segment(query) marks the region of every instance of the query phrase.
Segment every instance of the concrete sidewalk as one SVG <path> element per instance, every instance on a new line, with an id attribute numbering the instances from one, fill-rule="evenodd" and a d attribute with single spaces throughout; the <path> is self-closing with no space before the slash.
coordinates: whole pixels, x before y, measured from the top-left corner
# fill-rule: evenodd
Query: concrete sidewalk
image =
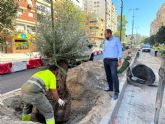
<path id="1" fill-rule="evenodd" d="M 146 86 L 142 87 L 138 87 L 131 85 L 127 85 L 123 99 L 117 115 L 116 120 L 116 124 L 153 124 L 154 119 L 155 107 L 156 95 L 157 91 L 157 87 L 152 87 Z M 159 79 L 158 71 L 160 67 L 161 62 L 159 58 L 154 57 L 148 53 L 141 53 L 140 57 L 137 61 L 148 66 L 153 70 L 156 76 L 156 80 L 155 84 L 158 85 Z M 163 107 L 161 113 L 160 120 L 159 124 L 165 124 L 165 99 L 164 99 L 163 103 Z M 164 98 L 165 98 L 165 94 L 164 93 Z"/>

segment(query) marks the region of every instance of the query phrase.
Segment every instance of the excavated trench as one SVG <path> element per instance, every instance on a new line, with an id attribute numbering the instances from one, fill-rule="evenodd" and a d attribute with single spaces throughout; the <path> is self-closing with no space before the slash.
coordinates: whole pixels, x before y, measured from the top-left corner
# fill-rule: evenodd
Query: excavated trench
<path id="1" fill-rule="evenodd" d="M 87 62 L 80 65 L 79 66 L 69 70 L 67 76 L 67 80 L 66 77 L 62 77 L 58 80 L 60 85 L 61 86 L 58 86 L 59 91 L 59 96 L 66 101 L 66 105 L 63 107 L 59 107 L 58 103 L 54 102 L 53 101 L 49 93 L 48 92 L 47 97 L 52 105 L 55 113 L 54 114 L 56 119 L 56 123 L 59 124 L 72 124 L 79 123 L 88 113 L 94 106 L 96 106 L 97 101 L 100 97 L 104 96 L 105 92 L 102 89 L 106 87 L 107 85 L 104 72 L 103 63 L 100 61 L 96 62 Z M 21 98 L 20 95 L 17 95 L 12 97 L 6 98 L 3 102 L 7 107 L 15 110 L 14 114 L 20 119 L 23 107 L 23 103 Z M 45 123 L 45 121 L 44 117 L 40 114 L 36 108 L 34 106 L 32 116 L 32 121 Z M 65 79 L 66 83 L 62 83 Z"/>
<path id="2" fill-rule="evenodd" d="M 52 105 L 52 106 L 54 110 L 54 114 L 56 119 L 56 123 L 58 124 L 62 124 L 67 122 L 69 120 L 71 108 L 71 102 L 69 93 L 65 92 L 66 94 L 64 95 L 66 103 L 64 107 L 59 107 L 58 103 L 57 103 L 52 100 L 50 95 L 48 94 L 47 93 L 47 97 Z M 9 108 L 14 110 L 14 116 L 15 114 L 18 119 L 22 118 L 21 117 L 21 115 L 23 108 L 23 103 L 22 99 L 20 95 L 18 95 L 11 97 L 7 98 L 4 100 L 3 101 L 4 105 L 8 107 Z M 32 117 L 32 121 L 36 122 L 45 123 L 45 121 L 44 116 L 41 115 L 37 109 L 38 108 L 33 107 Z M 0 114 L 1 116 L 1 112 Z"/>

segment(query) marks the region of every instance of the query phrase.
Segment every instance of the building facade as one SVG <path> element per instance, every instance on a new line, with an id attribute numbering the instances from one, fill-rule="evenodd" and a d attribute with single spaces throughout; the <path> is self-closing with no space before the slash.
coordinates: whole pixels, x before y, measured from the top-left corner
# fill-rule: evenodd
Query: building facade
<path id="1" fill-rule="evenodd" d="M 104 22 L 102 18 L 101 17 L 97 17 L 94 15 L 92 15 L 88 17 L 88 26 L 87 24 L 88 29 L 89 29 L 87 33 L 90 40 L 91 41 L 92 41 L 97 44 L 99 45 L 100 43 L 104 38 L 104 27 L 103 22 Z"/>
<path id="2" fill-rule="evenodd" d="M 165 26 L 165 3 L 163 3 L 161 7 L 158 11 L 156 17 L 156 19 L 151 23 L 150 28 L 150 35 L 155 35 L 159 30 L 161 26 Z"/>
<path id="3" fill-rule="evenodd" d="M 116 8 L 112 1 L 113 0 L 106 0 L 106 4 L 105 2 L 106 6 L 105 20 L 106 18 L 105 22 L 106 24 L 106 28 L 108 28 L 112 30 L 114 32 L 118 31 L 117 30 L 117 19 Z"/>
<path id="4" fill-rule="evenodd" d="M 35 50 L 35 45 L 33 43 L 36 30 L 36 25 L 37 21 L 36 14 L 36 0 L 17 0 L 19 5 L 19 9 L 17 15 L 17 19 L 15 21 L 15 28 L 16 32 L 8 39 L 11 39 L 7 42 L 9 42 L 9 47 L 7 48 L 7 52 L 18 52 L 16 53 L 23 52 L 30 52 Z"/>
<path id="5" fill-rule="evenodd" d="M 36 15 L 36 1 L 34 0 L 18 0 L 19 6 L 19 8 L 16 21 L 16 27 L 15 25 L 16 31 L 21 32 L 30 33 L 34 33 L 35 31 L 36 24 L 37 20 Z"/>
<path id="6" fill-rule="evenodd" d="M 86 25 L 91 25 L 90 23 L 94 21 L 92 20 L 98 20 L 94 23 L 99 23 L 95 29 L 94 31 L 93 29 L 94 27 L 89 26 L 89 31 L 90 33 L 88 34 L 90 38 L 90 40 L 97 42 L 102 41 L 104 38 L 104 33 L 105 29 L 109 28 L 110 29 L 115 33 L 117 30 L 117 18 L 116 9 L 112 1 L 113 0 L 83 0 L 84 4 L 84 10 L 88 18 L 88 24 Z M 99 34 L 99 36 L 100 37 L 92 35 L 91 37 L 91 34 Z M 91 17 L 92 15 L 92 19 Z M 92 27 L 92 31 L 91 29 Z"/>

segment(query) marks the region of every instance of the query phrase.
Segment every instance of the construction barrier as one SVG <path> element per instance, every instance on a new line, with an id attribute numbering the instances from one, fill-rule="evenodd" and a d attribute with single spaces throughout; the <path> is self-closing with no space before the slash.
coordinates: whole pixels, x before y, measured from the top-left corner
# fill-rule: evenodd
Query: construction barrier
<path id="1" fill-rule="evenodd" d="M 27 69 L 30 69 L 42 66 L 42 62 L 41 58 L 37 58 L 39 59 L 31 59 L 29 60 L 27 65 Z"/>
<path id="2" fill-rule="evenodd" d="M 20 62 L 13 62 L 12 65 L 11 72 L 13 72 L 22 71 L 27 69 L 27 62 L 26 61 L 22 61 Z"/>
<path id="3" fill-rule="evenodd" d="M 12 63 L 3 63 L 5 64 L 0 64 L 0 75 L 5 74 L 11 73 L 11 71 Z"/>

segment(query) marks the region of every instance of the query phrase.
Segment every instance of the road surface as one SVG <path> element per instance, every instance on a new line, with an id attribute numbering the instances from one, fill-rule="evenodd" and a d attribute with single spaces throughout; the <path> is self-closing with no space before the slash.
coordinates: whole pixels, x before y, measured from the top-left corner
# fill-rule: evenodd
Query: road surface
<path id="1" fill-rule="evenodd" d="M 0 94 L 2 94 L 16 89 L 20 88 L 23 83 L 28 79 L 32 76 L 31 75 L 37 71 L 43 69 L 41 68 L 36 68 L 38 69 L 34 69 L 18 72 L 5 75 L 0 75 Z"/>
<path id="2" fill-rule="evenodd" d="M 132 85 L 128 85 L 125 92 L 121 105 L 119 109 L 118 114 L 116 118 L 116 124 L 153 124 L 155 108 L 155 104 L 157 89 L 157 87 L 151 87 L 147 86 L 141 87 L 137 87 Z M 141 53 L 141 55 L 139 59 L 138 58 L 138 62 L 145 64 L 151 68 L 152 68 L 156 75 L 156 83 L 158 86 L 159 78 L 158 71 L 160 67 L 161 62 L 160 59 L 152 56 L 148 53 Z M 165 124 L 165 99 L 164 100 L 163 107 L 161 113 L 160 119 L 160 123 L 158 124 Z M 165 94 L 164 93 L 164 98 L 165 98 Z"/>

